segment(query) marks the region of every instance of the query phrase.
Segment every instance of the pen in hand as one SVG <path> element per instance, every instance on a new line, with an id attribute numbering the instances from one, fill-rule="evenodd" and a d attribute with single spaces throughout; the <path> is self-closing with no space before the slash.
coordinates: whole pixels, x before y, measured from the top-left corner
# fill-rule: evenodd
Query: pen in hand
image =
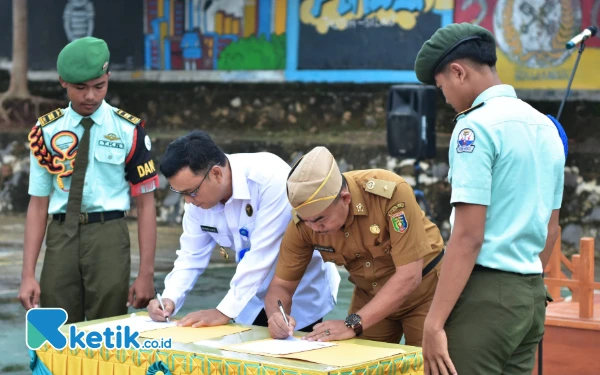
<path id="1" fill-rule="evenodd" d="M 280 300 L 278 300 L 278 305 L 281 313 L 283 317 L 284 321 L 289 328 L 289 322 L 288 320 L 282 304 Z M 292 335 L 292 332 L 289 332 L 290 335 Z"/>
<path id="2" fill-rule="evenodd" d="M 157 298 L 162 310 L 165 311 L 166 311 L 163 303 L 161 295 L 158 292 L 156 288 L 155 287 L 155 291 Z M 168 315 L 165 317 L 167 322 L 170 323 L 170 321 Z"/>

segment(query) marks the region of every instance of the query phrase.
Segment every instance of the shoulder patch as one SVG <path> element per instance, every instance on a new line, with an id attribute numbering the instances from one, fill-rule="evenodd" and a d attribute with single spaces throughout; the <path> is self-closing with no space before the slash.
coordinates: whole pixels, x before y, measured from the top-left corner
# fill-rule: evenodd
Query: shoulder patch
<path id="1" fill-rule="evenodd" d="M 116 110 L 115 109 L 115 113 L 129 122 L 135 125 L 137 125 L 141 123 L 141 119 L 130 114 L 120 109 Z"/>
<path id="2" fill-rule="evenodd" d="M 38 118 L 39 123 L 42 127 L 55 121 L 64 115 L 64 111 L 63 110 L 59 108 Z"/>
<path id="3" fill-rule="evenodd" d="M 364 186 L 365 191 L 385 198 L 390 199 L 395 191 L 396 185 L 394 182 L 376 179 L 369 179 Z"/>
<path id="4" fill-rule="evenodd" d="M 472 111 L 479 108 L 483 106 L 485 102 L 482 102 L 478 104 L 463 111 L 459 113 L 454 117 L 453 122 L 456 122 L 459 117 L 463 115 L 466 115 Z"/>

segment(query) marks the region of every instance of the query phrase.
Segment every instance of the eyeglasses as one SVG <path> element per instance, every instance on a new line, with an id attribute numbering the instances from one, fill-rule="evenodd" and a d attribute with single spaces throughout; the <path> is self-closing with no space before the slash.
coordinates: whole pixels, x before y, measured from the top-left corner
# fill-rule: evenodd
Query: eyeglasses
<path id="1" fill-rule="evenodd" d="M 191 197 L 196 197 L 199 190 L 201 186 L 206 179 L 212 168 L 212 165 L 207 171 L 204 176 L 204 177 L 198 187 L 193 190 L 193 191 L 188 193 L 175 190 L 172 186 L 170 186 L 170 190 L 178 194 L 183 195 L 188 195 Z"/>

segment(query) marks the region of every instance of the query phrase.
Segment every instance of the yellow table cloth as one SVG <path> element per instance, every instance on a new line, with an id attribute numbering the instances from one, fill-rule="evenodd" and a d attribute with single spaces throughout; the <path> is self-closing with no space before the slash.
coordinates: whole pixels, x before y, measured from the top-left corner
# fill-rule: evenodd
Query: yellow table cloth
<path id="1" fill-rule="evenodd" d="M 400 346 L 406 353 L 353 366 L 340 367 L 325 365 L 304 361 L 241 353 L 219 349 L 224 346 L 269 338 L 268 330 L 264 327 L 249 326 L 250 330 L 209 340 L 188 344 L 172 342 L 172 349 L 132 349 L 128 350 L 122 349 L 74 350 L 67 349 L 57 350 L 46 344 L 36 351 L 37 359 L 54 375 L 147 375 L 149 367 L 161 360 L 173 375 L 187 374 L 200 375 L 384 375 L 398 375 L 403 374 L 420 375 L 424 373 L 421 348 L 410 346 Z M 345 342 L 363 345 L 393 348 L 397 348 L 397 345 L 357 339 L 352 339 Z M 126 315 L 117 317 L 75 324 L 79 328 L 88 325 L 129 317 Z"/>

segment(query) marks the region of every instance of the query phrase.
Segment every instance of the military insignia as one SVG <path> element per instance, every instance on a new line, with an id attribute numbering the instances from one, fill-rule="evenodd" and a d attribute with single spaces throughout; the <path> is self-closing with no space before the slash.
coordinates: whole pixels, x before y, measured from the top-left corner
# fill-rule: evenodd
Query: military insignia
<path id="1" fill-rule="evenodd" d="M 465 128 L 460 131 L 457 142 L 458 144 L 457 149 L 457 153 L 461 153 L 465 152 L 472 153 L 475 146 L 474 144 L 475 140 L 475 134 L 470 128 Z"/>
<path id="2" fill-rule="evenodd" d="M 391 199 L 395 189 L 390 189 L 390 186 L 395 188 L 395 183 L 389 181 L 377 179 L 371 179 L 364 185 L 365 191 L 366 191 L 372 194 L 386 198 Z"/>
<path id="3" fill-rule="evenodd" d="M 118 110 L 116 110 L 115 113 L 129 122 L 135 125 L 139 124 L 141 121 L 141 119 L 130 114 L 120 109 Z"/>
<path id="4" fill-rule="evenodd" d="M 104 138 L 108 139 L 109 141 L 113 141 L 120 140 L 119 136 L 118 138 L 114 133 L 111 133 L 104 135 Z"/>
<path id="5" fill-rule="evenodd" d="M 222 256 L 224 257 L 222 258 L 229 259 L 229 255 L 227 251 L 222 247 L 221 246 L 219 251 L 221 255 Z"/>
<path id="6" fill-rule="evenodd" d="M 408 229 L 408 223 L 405 215 L 403 211 L 394 214 L 390 216 L 393 227 L 396 232 L 403 233 Z"/>
<path id="7" fill-rule="evenodd" d="M 42 127 L 55 121 L 64 115 L 64 111 L 63 110 L 59 108 L 38 118 L 39 123 Z"/>
<path id="8" fill-rule="evenodd" d="M 100 146 L 114 148 L 120 149 L 124 149 L 124 144 L 119 142 L 108 141 L 104 140 L 99 140 L 98 143 Z"/>
<path id="9" fill-rule="evenodd" d="M 208 226 L 201 225 L 201 229 L 202 231 L 214 233 L 218 233 L 218 232 L 217 228 Z"/>
<path id="10" fill-rule="evenodd" d="M 314 245 L 314 249 L 320 251 L 328 252 L 333 253 L 335 252 L 334 248 L 330 247 L 322 246 L 318 245 Z"/>
<path id="11" fill-rule="evenodd" d="M 247 215 L 247 216 L 251 217 L 253 214 L 253 207 L 249 204 L 247 204 L 245 208 Z"/>
<path id="12" fill-rule="evenodd" d="M 453 121 L 456 122 L 459 117 L 463 115 L 465 115 L 476 109 L 477 109 L 483 106 L 485 102 L 482 102 L 478 104 L 463 111 L 458 113 L 454 118 Z"/>
<path id="13" fill-rule="evenodd" d="M 374 224 L 370 226 L 370 231 L 372 234 L 376 234 L 376 235 L 380 233 L 380 229 L 379 225 L 375 224 Z"/>
<path id="14" fill-rule="evenodd" d="M 405 203 L 403 202 L 401 202 L 391 207 L 388 212 L 387 215 L 390 216 L 396 211 L 400 208 L 404 208 L 405 207 Z"/>
<path id="15" fill-rule="evenodd" d="M 363 203 L 360 203 L 356 205 L 357 212 L 363 212 L 364 208 L 365 207 L 361 204 Z"/>

